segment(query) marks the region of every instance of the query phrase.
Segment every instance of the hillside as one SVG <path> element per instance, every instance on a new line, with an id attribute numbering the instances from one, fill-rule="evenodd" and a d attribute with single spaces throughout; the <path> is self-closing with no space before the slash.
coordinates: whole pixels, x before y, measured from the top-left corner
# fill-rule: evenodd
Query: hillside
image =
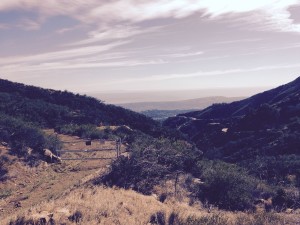
<path id="1" fill-rule="evenodd" d="M 192 110 L 203 109 L 215 103 L 227 103 L 243 99 L 242 97 L 229 97 L 217 96 L 213 96 L 211 97 L 205 97 L 201 98 L 184 100 L 180 101 L 175 101 L 153 102 L 147 102 L 125 103 L 119 105 L 123 107 L 138 112 L 150 110 Z"/>
<path id="2" fill-rule="evenodd" d="M 165 121 L 164 125 L 174 129 L 175 128 L 179 130 L 185 134 L 203 151 L 205 156 L 209 158 L 216 158 L 231 162 L 236 162 L 241 163 L 241 161 L 253 159 L 257 157 L 267 157 L 280 156 L 284 158 L 293 154 L 300 155 L 300 77 L 292 82 L 271 90 L 258 94 L 247 99 L 227 104 L 215 104 L 203 110 L 179 115 Z"/>
<path id="3" fill-rule="evenodd" d="M 148 133 L 154 134 L 158 128 L 158 124 L 151 119 L 145 116 L 117 106 L 104 104 L 103 102 L 94 98 L 65 91 L 58 91 L 31 86 L 0 79 L 0 113 L 3 114 L 8 115 L 14 118 L 18 118 L 25 122 L 29 122 L 43 128 L 56 128 L 68 124 L 92 124 L 97 125 L 101 124 L 106 125 L 126 125 L 138 130 Z"/>
<path id="4" fill-rule="evenodd" d="M 222 119 L 226 118 L 243 116 L 253 109 L 257 109 L 263 104 L 267 104 L 272 105 L 276 107 L 284 108 L 287 106 L 295 104 L 293 103 L 298 103 L 298 100 L 300 92 L 300 77 L 294 81 L 285 85 L 283 85 L 274 89 L 258 94 L 246 99 L 228 104 L 215 104 L 203 110 L 184 114 L 181 116 L 193 117 L 199 119 Z"/>

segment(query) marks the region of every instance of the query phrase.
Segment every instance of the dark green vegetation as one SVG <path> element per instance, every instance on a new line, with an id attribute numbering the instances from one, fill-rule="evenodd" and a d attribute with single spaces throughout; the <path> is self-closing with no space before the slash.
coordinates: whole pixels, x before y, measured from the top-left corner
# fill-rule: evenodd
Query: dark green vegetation
<path id="1" fill-rule="evenodd" d="M 296 154 L 300 154 L 300 77 L 295 81 L 272 90 L 259 94 L 247 99 L 229 104 L 214 105 L 204 110 L 180 115 L 176 117 L 167 119 L 164 124 L 169 127 L 178 129 L 182 132 L 202 150 L 207 158 L 214 159 L 221 159 L 228 162 L 234 163 L 249 159 L 256 160 L 257 158 L 275 156 Z"/>
<path id="2" fill-rule="evenodd" d="M 143 135 L 139 135 L 131 145 L 131 157 L 121 157 L 113 163 L 111 172 L 95 183 L 103 182 L 109 185 L 116 185 L 125 188 L 131 188 L 145 194 L 150 194 L 154 186 L 167 177 L 172 178 L 176 175 L 177 172 L 192 172 L 197 163 L 201 158 L 202 152 L 196 149 L 196 148 L 184 141 L 177 141 L 173 142 L 168 139 L 157 139 Z"/>
<path id="3" fill-rule="evenodd" d="M 25 85 L 4 80 L 0 80 L 0 112 L 15 117 L 19 118 L 24 121 L 32 123 L 39 127 L 48 128 L 55 128 L 69 124 L 78 124 L 76 125 L 91 124 L 98 125 L 101 123 L 104 125 L 126 125 L 130 127 L 153 135 L 161 133 L 158 130 L 158 124 L 151 119 L 145 116 L 117 106 L 104 104 L 101 101 L 94 98 L 72 93 L 65 91 L 57 91 L 30 86 Z"/>
<path id="4" fill-rule="evenodd" d="M 87 138 L 97 138 L 120 137 L 129 145 L 130 157 L 122 156 L 113 162 L 110 171 L 103 177 L 97 179 L 95 183 L 104 183 L 111 186 L 115 185 L 124 188 L 131 188 L 145 194 L 152 193 L 154 186 L 166 180 L 176 180 L 179 174 L 187 177 L 181 186 L 188 190 L 191 201 L 200 200 L 208 205 L 212 204 L 226 210 L 254 210 L 254 202 L 259 199 L 273 199 L 273 206 L 266 205 L 266 210 L 273 208 L 279 210 L 299 207 L 300 162 L 300 77 L 296 81 L 272 90 L 238 102 L 214 105 L 201 111 L 186 113 L 166 120 L 163 127 L 149 117 L 112 105 L 107 105 L 96 99 L 89 97 L 60 91 L 48 90 L 0 80 L 0 141 L 7 141 L 15 154 L 25 155 L 28 147 L 40 152 L 45 147 L 52 149 L 59 144 L 59 140 L 42 132 L 42 128 L 54 128 L 58 133 L 72 134 Z M 100 130 L 96 128 L 101 124 L 110 126 L 115 125 L 126 125 L 134 130 L 129 129 L 123 126 L 114 131 L 108 129 Z M 6 172 L 2 162 L 0 169 L 1 174 Z M 184 134 L 185 140 L 178 134 L 178 130 Z M 194 182 L 195 178 L 199 178 L 201 182 Z"/>
<path id="5" fill-rule="evenodd" d="M 269 91 L 259 94 L 247 99 L 229 104 L 217 104 L 200 111 L 192 112 L 176 116 L 165 121 L 164 125 L 174 129 L 178 129 L 203 152 L 203 157 L 212 160 L 221 160 L 225 162 L 237 165 L 247 170 L 248 174 L 273 186 L 273 190 L 280 188 L 275 195 L 273 203 L 279 206 L 292 207 L 299 206 L 300 154 L 300 77 L 292 82 Z M 211 178 L 221 174 L 225 171 L 220 171 L 204 179 L 206 184 L 212 183 Z M 215 203 L 216 199 L 211 199 L 210 202 Z M 276 200 L 281 199 L 280 205 Z M 218 205 L 224 207 L 220 201 Z M 227 177 L 223 174 L 220 178 Z M 226 182 L 219 180 L 217 183 Z M 226 173 L 231 171 L 226 169 Z M 222 198 L 218 197 L 218 202 Z M 223 184 L 223 187 L 228 186 Z"/>
<path id="6" fill-rule="evenodd" d="M 142 111 L 141 113 L 145 115 L 154 119 L 155 120 L 162 121 L 170 117 L 176 116 L 176 115 L 193 111 L 192 109 L 188 110 L 150 110 Z"/>
<path id="7" fill-rule="evenodd" d="M 41 129 L 48 128 L 52 128 L 63 133 L 74 134 L 88 138 L 99 138 L 108 134 L 96 130 L 96 126 L 100 125 L 126 125 L 132 128 L 154 136 L 160 136 L 167 132 L 159 126 L 159 124 L 146 116 L 112 105 L 107 105 L 96 99 L 89 97 L 64 91 L 57 91 L 30 86 L 25 85 L 4 80 L 0 80 L 0 139 L 6 142 L 9 142 L 12 148 L 19 151 L 24 146 L 33 148 L 35 150 L 39 150 L 43 148 L 45 144 L 44 135 Z"/>
<path id="8" fill-rule="evenodd" d="M 97 126 L 115 125 L 116 126 L 126 125 L 133 129 L 155 137 L 168 136 L 172 133 L 150 118 L 138 113 L 130 111 L 114 105 L 107 105 L 96 99 L 82 95 L 72 93 L 65 91 L 58 91 L 31 86 L 0 79 L 0 142 L 8 143 L 12 154 L 20 156 L 24 156 L 25 160 L 35 165 L 36 158 L 29 157 L 27 153 L 30 148 L 37 153 L 43 153 L 43 149 L 46 148 L 53 150 L 58 147 L 60 143 L 55 136 L 48 135 L 42 130 L 51 128 L 60 133 L 75 135 L 85 138 L 115 138 L 116 136 L 125 137 L 126 133 L 126 129 L 120 129 L 114 131 L 107 129 L 97 129 Z M 4 162 L 1 161 L 0 168 L 1 177 L 6 173 Z"/>

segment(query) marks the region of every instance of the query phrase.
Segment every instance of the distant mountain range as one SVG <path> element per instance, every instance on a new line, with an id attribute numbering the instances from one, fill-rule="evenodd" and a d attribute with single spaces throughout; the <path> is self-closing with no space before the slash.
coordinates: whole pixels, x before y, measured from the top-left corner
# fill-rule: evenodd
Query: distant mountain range
<path id="1" fill-rule="evenodd" d="M 182 132 L 203 151 L 208 158 L 218 158 L 227 161 L 234 162 L 238 162 L 245 159 L 249 159 L 258 156 L 270 156 L 292 154 L 300 154 L 300 77 L 292 82 L 274 89 L 258 94 L 246 99 L 228 104 L 215 104 L 203 110 L 185 113 L 167 119 L 164 123 L 164 125 Z"/>
<path id="2" fill-rule="evenodd" d="M 177 101 L 173 101 L 151 102 L 142 102 L 130 103 L 118 104 L 121 106 L 125 108 L 130 109 L 134 111 L 139 112 L 150 110 L 196 110 L 203 109 L 215 103 L 227 103 L 240 100 L 246 98 L 244 97 L 229 97 L 217 96 L 213 96 L 211 97 L 207 97 L 192 99 Z"/>

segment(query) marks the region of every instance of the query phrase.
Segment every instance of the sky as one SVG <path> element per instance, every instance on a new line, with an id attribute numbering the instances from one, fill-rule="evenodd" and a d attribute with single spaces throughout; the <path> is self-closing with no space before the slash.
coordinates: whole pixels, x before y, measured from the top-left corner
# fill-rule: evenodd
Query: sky
<path id="1" fill-rule="evenodd" d="M 178 93 L 211 90 L 259 90 L 271 88 L 291 81 L 300 75 L 300 0 L 254 0 L 248 1 L 232 0 L 93 0 L 0 0 L 0 78 L 48 88 L 72 91 L 78 93 L 117 93 L 124 97 L 128 93 L 159 93 L 165 92 Z M 244 91 L 232 95 L 250 94 Z"/>

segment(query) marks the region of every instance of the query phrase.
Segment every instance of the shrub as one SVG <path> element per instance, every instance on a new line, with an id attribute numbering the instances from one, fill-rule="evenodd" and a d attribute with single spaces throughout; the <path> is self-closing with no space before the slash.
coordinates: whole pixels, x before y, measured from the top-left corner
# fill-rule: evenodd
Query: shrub
<path id="1" fill-rule="evenodd" d="M 49 149 L 54 152 L 58 149 L 61 149 L 63 145 L 61 141 L 60 140 L 57 135 L 52 134 L 50 135 L 46 135 L 45 138 L 45 142 L 44 147 L 48 149 Z"/>
<path id="2" fill-rule="evenodd" d="M 297 179 L 299 179 L 300 172 L 299 168 L 300 168 L 300 155 L 282 155 L 277 157 L 273 156 L 256 157 L 255 159 L 247 160 L 243 161 L 240 165 L 247 168 L 250 173 L 261 179 L 267 180 L 269 182 L 275 185 L 282 184 L 283 183 L 297 185 Z M 289 175 L 296 175 L 296 179 L 293 181 L 288 179 Z"/>
<path id="3" fill-rule="evenodd" d="M 177 213 L 173 212 L 172 212 L 169 217 L 168 221 L 168 225 L 174 225 L 179 224 L 179 217 Z"/>
<path id="4" fill-rule="evenodd" d="M 99 130 L 95 125 L 89 124 L 82 125 L 72 124 L 68 124 L 60 127 L 57 127 L 56 130 L 61 133 L 66 134 L 80 136 L 78 137 L 84 138 L 97 139 L 104 138 L 107 132 L 105 131 Z"/>
<path id="5" fill-rule="evenodd" d="M 130 158 L 122 157 L 113 162 L 110 172 L 100 179 L 100 182 L 104 182 L 108 185 L 116 185 L 125 188 L 131 188 L 145 194 L 150 194 L 153 186 L 159 184 L 167 175 L 171 176 L 175 175 L 178 171 L 190 171 L 196 163 L 198 158 L 201 156 L 201 152 L 184 142 L 179 141 L 173 142 L 167 139 L 156 139 L 145 136 L 140 136 L 131 144 L 130 148 L 132 153 Z"/>
<path id="6" fill-rule="evenodd" d="M 82 213 L 78 210 L 76 210 L 72 215 L 67 218 L 71 221 L 71 222 L 80 223 L 83 217 Z"/>
<path id="7" fill-rule="evenodd" d="M 299 190 L 296 189 L 291 191 L 287 191 L 281 188 L 277 190 L 276 194 L 273 198 L 272 201 L 274 208 L 278 211 L 282 211 L 287 209 L 288 208 L 294 208 L 292 209 L 299 208 L 300 206 L 300 201 Z"/>
<path id="8" fill-rule="evenodd" d="M 0 157 L 0 181 L 1 181 L 5 180 L 5 176 L 7 173 L 8 172 L 4 165 L 4 162 L 3 157 Z"/>
<path id="9" fill-rule="evenodd" d="M 166 225 L 165 217 L 165 213 L 161 211 L 160 211 L 156 213 L 152 215 L 151 215 L 150 219 L 150 223 L 153 224 L 162 225 Z"/>
<path id="10" fill-rule="evenodd" d="M 200 167 L 202 171 L 201 179 L 205 182 L 199 185 L 199 187 L 197 195 L 202 201 L 206 201 L 211 204 L 218 206 L 220 208 L 228 210 L 244 210 L 252 208 L 252 203 L 253 199 L 252 195 L 256 187 L 256 183 L 255 179 L 247 174 L 243 169 L 231 164 L 226 163 L 218 161 L 204 161 L 199 163 L 198 167 Z"/>

